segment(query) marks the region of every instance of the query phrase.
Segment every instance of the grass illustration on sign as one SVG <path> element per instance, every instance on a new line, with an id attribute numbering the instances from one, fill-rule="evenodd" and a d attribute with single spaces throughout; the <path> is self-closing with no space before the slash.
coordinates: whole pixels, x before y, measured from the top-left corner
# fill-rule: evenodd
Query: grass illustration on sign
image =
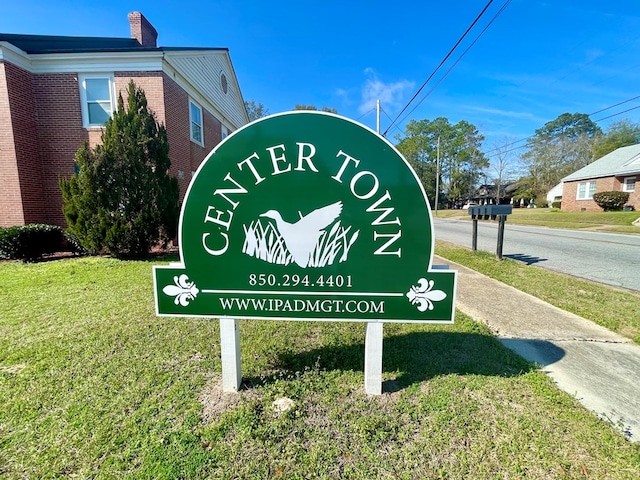
<path id="1" fill-rule="evenodd" d="M 259 216 L 270 219 L 265 226 L 260 219 L 251 222 L 249 226 L 243 225 L 245 240 L 242 252 L 270 263 L 285 265 L 295 263 L 303 268 L 312 267 L 322 267 L 333 264 L 337 258 L 340 263 L 346 261 L 350 249 L 358 238 L 359 229 L 350 235 L 351 226 L 344 227 L 338 218 L 342 211 L 342 202 L 337 202 L 317 209 L 304 216 L 299 212 L 300 219 L 293 223 L 286 222 L 277 210 L 269 210 Z"/>

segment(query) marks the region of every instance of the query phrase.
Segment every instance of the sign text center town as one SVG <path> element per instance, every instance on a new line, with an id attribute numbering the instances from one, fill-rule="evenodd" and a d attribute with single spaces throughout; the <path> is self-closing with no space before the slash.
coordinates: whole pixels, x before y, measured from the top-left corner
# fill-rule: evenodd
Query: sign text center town
<path id="1" fill-rule="evenodd" d="M 219 227 L 218 232 L 203 232 L 202 237 L 202 246 L 209 255 L 222 255 L 228 250 L 229 244 L 228 232 L 231 226 L 235 211 L 245 197 L 250 197 L 251 188 L 265 182 L 271 177 L 285 175 L 292 172 L 307 172 L 313 174 L 322 174 L 314 162 L 317 149 L 313 143 L 295 142 L 297 149 L 293 152 L 288 152 L 284 144 L 269 146 L 259 153 L 255 151 L 249 156 L 236 163 L 234 171 L 227 172 L 224 176 L 224 185 L 214 188 L 212 204 L 206 206 L 203 223 L 210 223 Z M 373 229 L 373 241 L 379 245 L 373 255 L 395 255 L 401 258 L 402 248 L 396 245 L 402 234 L 402 222 L 395 212 L 389 190 L 380 188 L 380 180 L 373 171 L 359 169 L 361 161 L 340 149 L 334 155 L 336 162 L 333 174 L 329 173 L 329 178 L 340 184 L 346 183 L 353 197 L 367 203 L 366 212 L 371 214 L 370 226 L 396 225 L 395 232 L 382 232 Z"/>

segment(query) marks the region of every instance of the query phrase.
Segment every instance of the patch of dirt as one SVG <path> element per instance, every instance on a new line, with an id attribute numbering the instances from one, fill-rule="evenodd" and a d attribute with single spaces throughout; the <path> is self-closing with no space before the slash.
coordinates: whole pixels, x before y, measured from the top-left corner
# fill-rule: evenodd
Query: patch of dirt
<path id="1" fill-rule="evenodd" d="M 198 396 L 198 400 L 202 404 L 203 408 L 201 416 L 204 423 L 207 424 L 217 421 L 227 411 L 239 405 L 248 400 L 252 400 L 258 398 L 258 394 L 255 389 L 247 389 L 236 392 L 223 392 L 222 377 L 218 375 L 211 378 L 206 384 L 203 390 Z"/>

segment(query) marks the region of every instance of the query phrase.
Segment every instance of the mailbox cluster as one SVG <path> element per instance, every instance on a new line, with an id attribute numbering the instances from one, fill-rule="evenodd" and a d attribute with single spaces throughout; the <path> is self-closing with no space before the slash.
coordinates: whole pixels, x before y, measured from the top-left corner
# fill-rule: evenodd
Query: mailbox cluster
<path id="1" fill-rule="evenodd" d="M 472 239 L 472 250 L 477 251 L 477 221 L 480 219 L 488 220 L 489 219 L 494 220 L 497 218 L 499 223 L 496 254 L 498 259 L 502 259 L 502 255 L 504 234 L 504 228 L 507 215 L 512 213 L 512 205 L 484 205 L 480 206 L 471 206 L 468 211 L 471 216 L 473 222 Z"/>
<path id="2" fill-rule="evenodd" d="M 512 213 L 512 205 L 483 205 L 481 206 L 471 206 L 468 211 L 472 218 L 473 219 L 489 219 L 495 220 L 498 215 L 507 215 Z"/>

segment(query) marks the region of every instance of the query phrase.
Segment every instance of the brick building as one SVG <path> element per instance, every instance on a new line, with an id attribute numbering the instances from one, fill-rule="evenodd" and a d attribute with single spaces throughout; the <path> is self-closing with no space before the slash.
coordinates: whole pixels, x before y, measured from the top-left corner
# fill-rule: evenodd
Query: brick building
<path id="1" fill-rule="evenodd" d="M 563 179 L 562 190 L 561 210 L 574 212 L 587 211 L 603 211 L 593 200 L 593 194 L 598 192 L 613 191 L 629 192 L 628 206 L 640 211 L 640 191 L 636 186 L 640 181 L 640 144 L 620 148 L 606 155 Z"/>
<path id="2" fill-rule="evenodd" d="M 0 226 L 46 223 L 65 226 L 58 180 L 74 174 L 74 154 L 86 139 L 92 147 L 100 142 L 104 124 L 116 107 L 118 93 L 125 91 L 130 79 L 145 91 L 149 107 L 167 130 L 172 165 L 170 173 L 178 178 L 182 199 L 193 174 L 207 154 L 228 134 L 249 121 L 228 48 L 196 48 L 156 47 L 157 32 L 142 14 L 133 11 L 129 16 L 131 38 L 80 37 L 0 34 Z"/>

